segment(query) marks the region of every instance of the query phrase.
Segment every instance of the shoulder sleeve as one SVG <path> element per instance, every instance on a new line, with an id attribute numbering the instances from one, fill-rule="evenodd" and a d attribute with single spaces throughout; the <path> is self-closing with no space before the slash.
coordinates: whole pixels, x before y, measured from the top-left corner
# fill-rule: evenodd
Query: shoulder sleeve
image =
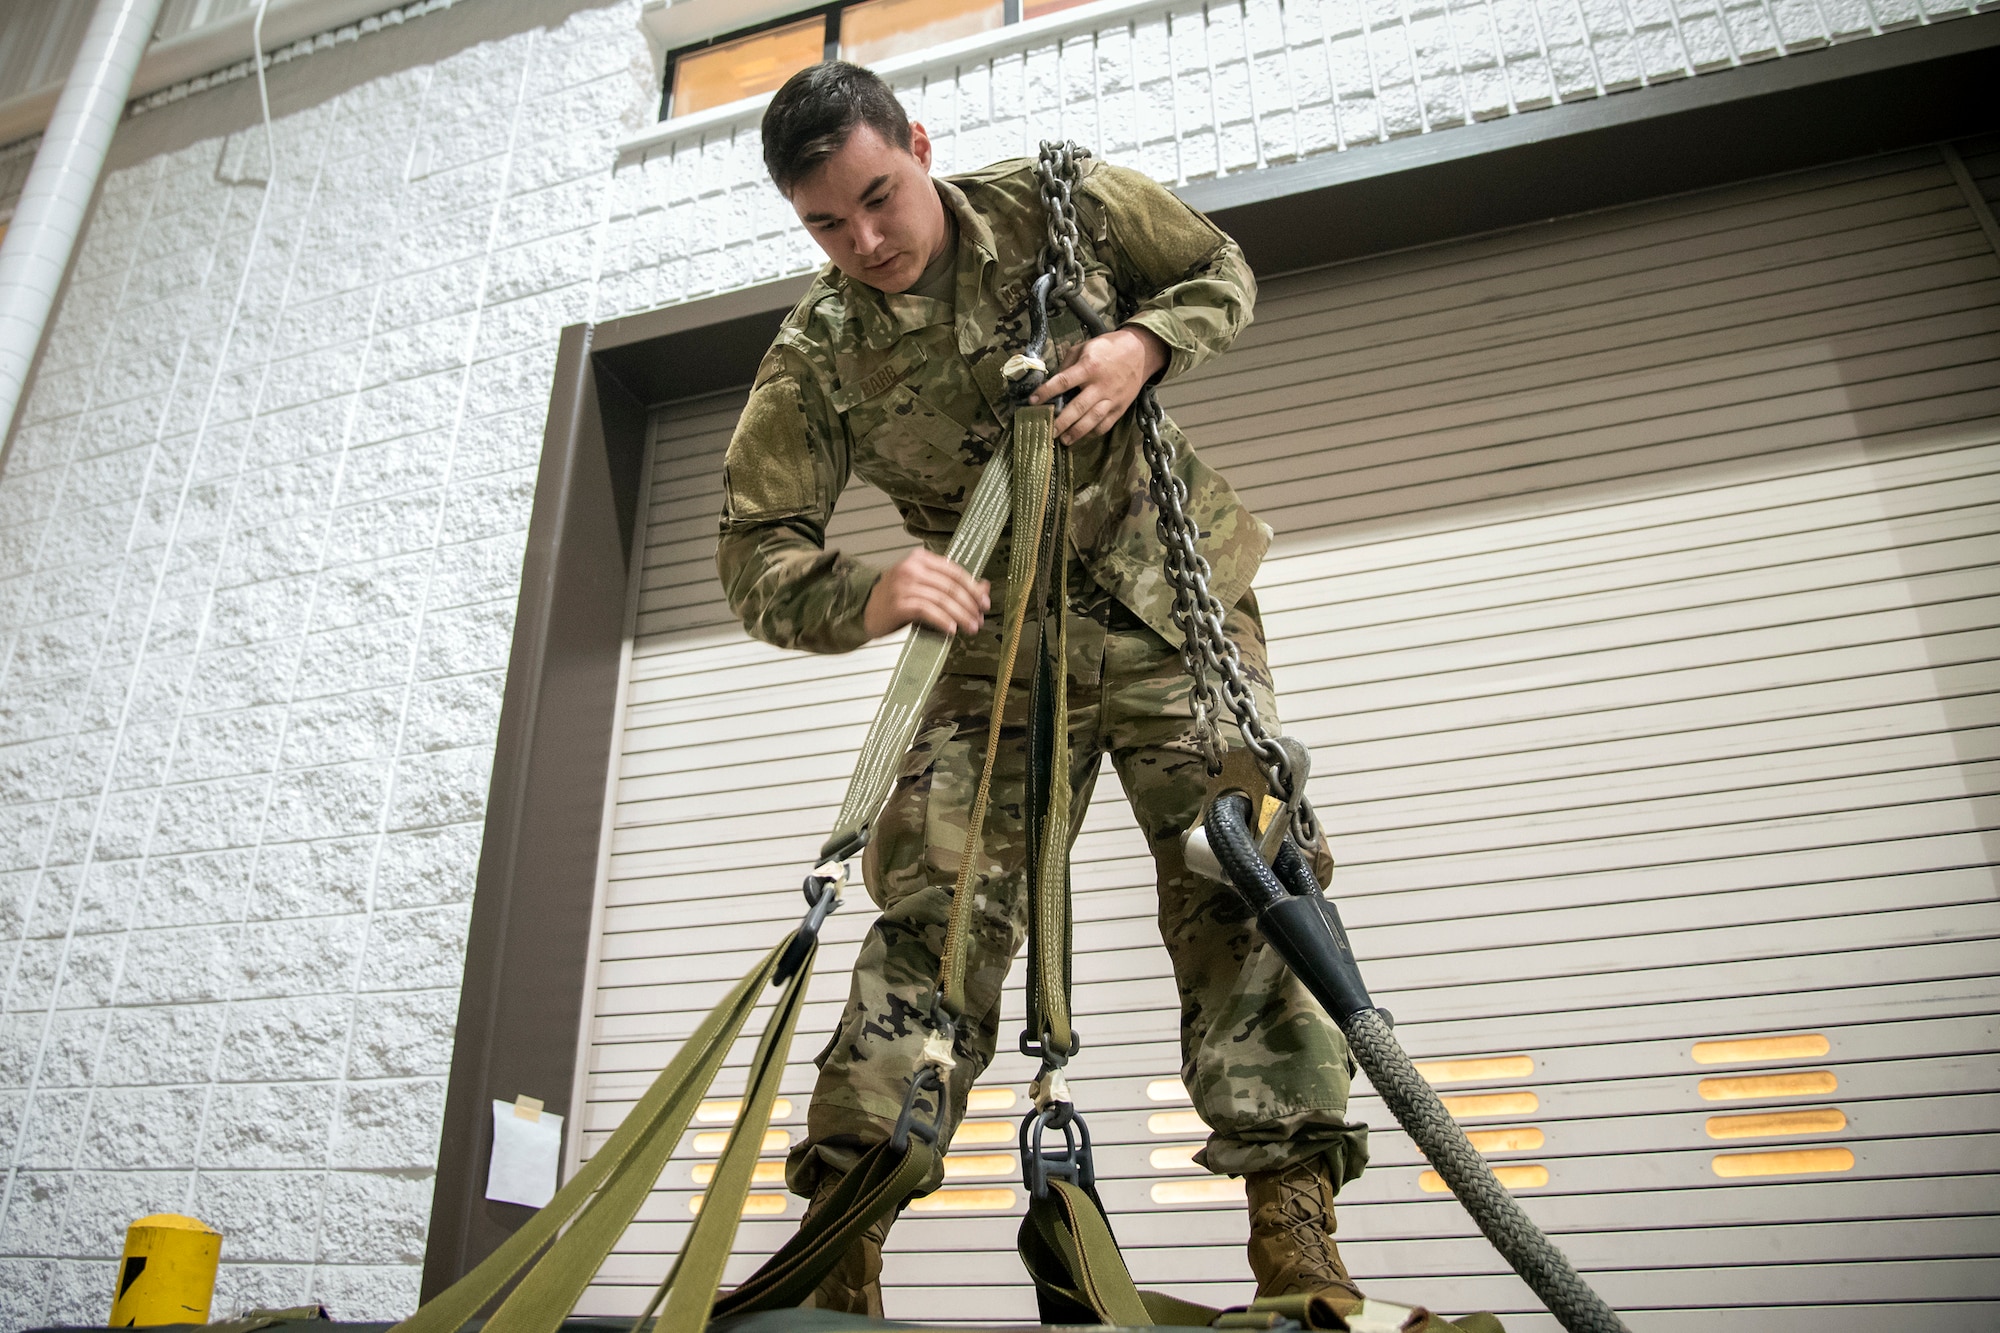
<path id="1" fill-rule="evenodd" d="M 1254 277 L 1237 243 L 1171 192 L 1140 172 L 1099 162 L 1090 167 L 1080 184 L 1080 212 L 1095 218 L 1114 283 L 1132 314 L 1123 322 L 1147 328 L 1167 344 L 1172 356 L 1164 378 L 1173 378 L 1223 352 L 1251 321 L 1256 293 Z"/>
<path id="2" fill-rule="evenodd" d="M 786 329 L 766 356 L 729 444 L 724 462 L 723 501 L 717 555 L 718 571 L 731 608 L 752 635 L 777 646 L 824 652 L 848 651 L 866 641 L 860 614 L 880 572 L 825 548 L 825 529 L 848 478 L 848 452 L 844 426 L 833 410 L 819 369 Z"/>

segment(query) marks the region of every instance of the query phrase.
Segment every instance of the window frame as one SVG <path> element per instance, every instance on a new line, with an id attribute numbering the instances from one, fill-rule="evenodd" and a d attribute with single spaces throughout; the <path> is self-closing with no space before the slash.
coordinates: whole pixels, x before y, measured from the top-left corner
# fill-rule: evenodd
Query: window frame
<path id="1" fill-rule="evenodd" d="M 667 52 L 663 66 L 658 121 L 664 123 L 673 118 L 673 87 L 678 64 L 683 59 L 742 39 L 796 24 L 818 15 L 825 25 L 821 60 L 838 59 L 840 44 L 840 15 L 845 9 L 864 0 L 829 0 L 822 4 L 806 6 L 783 15 L 674 48 Z M 1002 28 L 1022 22 L 1023 0 L 1002 0 Z"/>

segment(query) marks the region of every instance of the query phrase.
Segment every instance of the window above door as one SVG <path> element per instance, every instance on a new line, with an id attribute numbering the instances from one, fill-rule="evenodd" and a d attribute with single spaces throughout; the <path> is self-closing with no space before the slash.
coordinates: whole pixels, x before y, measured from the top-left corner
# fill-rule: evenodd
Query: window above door
<path id="1" fill-rule="evenodd" d="M 1077 6 L 1087 0 L 844 0 L 767 18 L 763 22 L 669 49 L 665 64 L 661 118 L 665 120 L 775 91 L 792 73 L 822 60 L 838 58 L 866 66 Z"/>

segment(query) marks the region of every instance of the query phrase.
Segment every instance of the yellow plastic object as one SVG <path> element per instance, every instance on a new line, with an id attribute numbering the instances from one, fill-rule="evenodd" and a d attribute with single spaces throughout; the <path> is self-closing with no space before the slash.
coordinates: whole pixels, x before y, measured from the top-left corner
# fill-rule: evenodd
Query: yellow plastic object
<path id="1" fill-rule="evenodd" d="M 108 1323 L 114 1328 L 207 1322 L 218 1268 L 222 1234 L 196 1219 L 171 1213 L 138 1218 L 128 1229 Z"/>

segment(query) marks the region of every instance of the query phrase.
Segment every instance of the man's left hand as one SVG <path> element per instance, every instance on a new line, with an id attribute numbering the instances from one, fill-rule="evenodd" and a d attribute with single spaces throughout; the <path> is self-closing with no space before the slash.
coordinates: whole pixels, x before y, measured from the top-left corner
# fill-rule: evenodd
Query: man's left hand
<path id="1" fill-rule="evenodd" d="M 1074 391 L 1074 395 L 1054 420 L 1054 431 L 1059 442 L 1070 446 L 1091 435 L 1108 431 L 1125 413 L 1146 383 L 1168 364 L 1170 350 L 1158 336 L 1140 326 L 1128 325 L 1081 343 L 1066 353 L 1062 370 L 1049 378 L 1029 401 L 1034 404 L 1044 403 L 1063 393 Z"/>

